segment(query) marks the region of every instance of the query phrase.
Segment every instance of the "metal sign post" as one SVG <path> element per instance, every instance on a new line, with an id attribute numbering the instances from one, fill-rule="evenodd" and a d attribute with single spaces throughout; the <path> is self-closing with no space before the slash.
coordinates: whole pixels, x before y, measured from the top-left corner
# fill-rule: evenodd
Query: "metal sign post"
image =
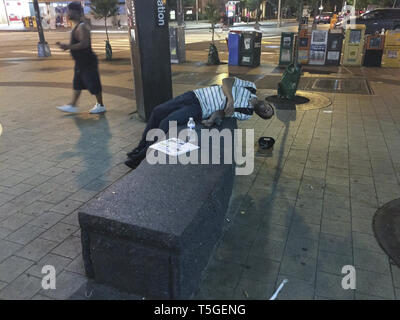
<path id="1" fill-rule="evenodd" d="M 47 57 L 51 56 L 51 52 L 49 47 L 45 39 L 42 26 L 40 12 L 39 7 L 38 0 L 34 0 L 33 4 L 34 4 L 35 13 L 36 17 L 36 22 L 39 36 L 38 51 L 38 56 L 41 57 Z"/>

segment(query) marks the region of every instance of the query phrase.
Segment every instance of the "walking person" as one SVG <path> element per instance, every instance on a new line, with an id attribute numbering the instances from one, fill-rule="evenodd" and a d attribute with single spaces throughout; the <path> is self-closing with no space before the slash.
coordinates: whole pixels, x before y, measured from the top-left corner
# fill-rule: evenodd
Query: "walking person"
<path id="1" fill-rule="evenodd" d="M 69 19 L 73 24 L 73 28 L 71 34 L 71 40 L 69 44 L 62 44 L 58 42 L 57 43 L 62 50 L 69 50 L 75 62 L 73 84 L 73 96 L 72 101 L 68 104 L 57 108 L 61 111 L 70 113 L 74 113 L 78 112 L 77 103 L 83 89 L 87 89 L 91 94 L 96 96 L 97 104 L 88 112 L 92 114 L 102 113 L 106 111 L 102 97 L 102 88 L 98 68 L 98 61 L 97 57 L 93 51 L 91 45 L 90 28 L 85 20 L 83 13 L 83 8 L 79 2 L 73 2 L 68 5 L 68 13 Z"/>
<path id="2" fill-rule="evenodd" d="M 151 114 L 146 127 L 142 135 L 142 138 L 137 147 L 127 154 L 128 160 L 124 163 L 131 168 L 136 168 L 146 156 L 146 150 L 156 141 L 146 141 L 147 134 L 151 129 L 158 128 L 167 133 L 169 128 L 169 121 L 177 121 L 178 125 L 185 124 L 191 116 L 196 121 L 204 120 L 201 122 L 207 127 L 212 126 L 217 117 L 234 117 L 240 120 L 246 120 L 251 118 L 254 112 L 264 119 L 270 119 L 274 114 L 274 110 L 272 106 L 264 101 L 259 99 L 256 94 L 256 88 L 255 83 L 231 77 L 222 80 L 222 86 L 217 85 L 187 92 L 168 101 L 154 108 Z"/>

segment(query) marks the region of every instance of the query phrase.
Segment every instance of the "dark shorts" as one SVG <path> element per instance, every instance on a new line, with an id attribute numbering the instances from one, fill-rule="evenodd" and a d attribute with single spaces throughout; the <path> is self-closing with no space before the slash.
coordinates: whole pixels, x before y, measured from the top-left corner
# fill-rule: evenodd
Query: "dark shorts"
<path id="1" fill-rule="evenodd" d="M 82 90 L 87 89 L 91 94 L 95 95 L 101 92 L 102 90 L 98 68 L 97 66 L 89 66 L 84 68 L 80 68 L 75 66 L 74 72 L 73 85 L 73 90 Z"/>

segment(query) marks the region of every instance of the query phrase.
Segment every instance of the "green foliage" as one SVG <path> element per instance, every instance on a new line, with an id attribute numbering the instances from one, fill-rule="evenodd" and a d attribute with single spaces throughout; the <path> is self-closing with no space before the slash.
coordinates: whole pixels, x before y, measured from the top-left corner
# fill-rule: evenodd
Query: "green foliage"
<path id="1" fill-rule="evenodd" d="M 173 10 L 177 8 L 177 1 L 179 0 L 168 0 L 168 6 L 171 11 L 171 9 Z M 183 3 L 183 7 L 187 7 L 194 6 L 196 0 L 183 0 L 182 3 Z"/>
<path id="2" fill-rule="evenodd" d="M 110 17 L 117 15 L 119 8 L 118 4 L 118 0 L 92 0 L 90 5 L 91 11 L 91 12 L 95 18 L 99 20 L 104 18 L 105 22 L 106 35 L 107 39 L 106 44 L 106 56 L 107 60 L 111 60 L 112 56 L 112 49 L 109 40 L 109 38 L 107 26 L 107 18 Z"/>
<path id="3" fill-rule="evenodd" d="M 118 6 L 118 0 L 92 0 L 90 5 L 91 11 L 95 18 L 96 19 L 101 19 L 111 17 L 117 15 L 119 7 Z"/>
<path id="4" fill-rule="evenodd" d="M 215 32 L 215 24 L 219 22 L 220 18 L 220 14 L 218 6 L 217 6 L 213 0 L 210 0 L 207 4 L 205 8 L 205 11 L 207 19 L 211 25 L 212 39 L 212 43 L 210 46 L 208 61 L 209 64 L 219 64 L 218 52 L 216 47 L 215 46 L 214 36 Z"/>

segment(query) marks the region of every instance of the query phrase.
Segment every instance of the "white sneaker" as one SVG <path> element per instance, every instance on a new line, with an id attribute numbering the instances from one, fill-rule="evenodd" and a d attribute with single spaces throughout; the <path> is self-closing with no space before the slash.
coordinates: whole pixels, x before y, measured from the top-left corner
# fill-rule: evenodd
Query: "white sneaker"
<path id="1" fill-rule="evenodd" d="M 56 108 L 59 109 L 61 111 L 69 113 L 74 113 L 78 112 L 78 108 L 72 105 L 66 105 L 62 106 Z"/>
<path id="2" fill-rule="evenodd" d="M 96 114 L 106 112 L 106 110 L 105 106 L 98 104 L 100 103 L 95 103 L 97 104 L 88 112 L 91 114 Z"/>

